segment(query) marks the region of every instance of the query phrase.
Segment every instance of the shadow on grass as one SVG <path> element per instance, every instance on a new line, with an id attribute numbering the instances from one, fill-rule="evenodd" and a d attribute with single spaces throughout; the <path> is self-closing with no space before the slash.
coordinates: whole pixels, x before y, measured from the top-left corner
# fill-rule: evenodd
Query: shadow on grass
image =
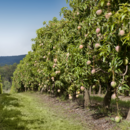
<path id="1" fill-rule="evenodd" d="M 89 106 L 90 111 L 94 111 L 94 114 L 90 115 L 95 119 L 97 119 L 105 117 L 109 117 L 110 115 L 114 115 L 116 116 L 117 109 L 116 108 L 116 100 L 112 99 L 111 102 L 111 107 L 112 108 L 108 109 L 108 113 L 105 113 L 102 105 L 103 101 L 103 97 L 95 96 L 91 96 L 90 99 L 91 99 L 91 103 L 90 108 Z M 119 103 L 120 113 L 123 118 L 126 119 L 130 105 L 130 101 L 125 101 L 119 100 Z M 83 102 L 83 97 L 84 96 L 80 95 L 77 101 L 77 104 L 80 106 L 82 106 Z"/>
<path id="2" fill-rule="evenodd" d="M 35 122 L 40 123 L 44 123 L 44 122 L 38 119 L 36 120 L 30 119 L 28 120 L 21 117 L 27 117 L 27 115 L 23 115 L 20 110 L 21 109 L 25 107 L 23 106 L 18 98 L 13 97 L 9 94 L 1 94 L 0 97 L 0 130 L 31 130 L 26 126 L 29 124 L 33 124 Z M 38 129 L 37 127 L 36 129 Z"/>
<path id="3" fill-rule="evenodd" d="M 120 112 L 121 116 L 125 119 L 126 119 L 130 106 L 130 101 L 123 101 L 119 99 L 118 104 L 119 104 Z M 102 103 L 103 101 L 103 97 L 93 96 L 91 96 L 91 101 L 99 103 Z M 115 114 L 117 110 L 116 107 L 116 100 L 115 99 L 111 99 L 111 111 L 109 112 L 114 112 Z"/>

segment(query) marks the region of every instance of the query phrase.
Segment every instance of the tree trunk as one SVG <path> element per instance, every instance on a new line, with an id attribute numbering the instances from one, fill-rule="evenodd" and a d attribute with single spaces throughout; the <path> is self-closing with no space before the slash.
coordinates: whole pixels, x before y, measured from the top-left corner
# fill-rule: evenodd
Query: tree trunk
<path id="1" fill-rule="evenodd" d="M 44 89 L 44 87 L 41 88 L 41 93 L 43 93 Z"/>
<path id="2" fill-rule="evenodd" d="M 102 96 L 104 94 L 104 90 L 102 90 L 101 92 Z"/>
<path id="3" fill-rule="evenodd" d="M 76 99 L 76 91 L 74 91 L 74 93 L 72 95 L 72 101 L 75 101 Z"/>
<path id="4" fill-rule="evenodd" d="M 126 120 L 129 120 L 130 122 L 130 107 L 129 109 Z"/>
<path id="5" fill-rule="evenodd" d="M 101 84 L 99 82 L 99 88 L 98 95 L 101 95 Z"/>
<path id="6" fill-rule="evenodd" d="M 84 93 L 84 107 L 89 107 L 90 105 L 90 99 L 89 90 L 85 88 Z"/>
<path id="7" fill-rule="evenodd" d="M 129 91 L 126 91 L 125 89 L 124 94 L 125 96 L 129 96 Z"/>
<path id="8" fill-rule="evenodd" d="M 91 85 L 89 89 L 89 93 L 91 96 Z"/>
<path id="9" fill-rule="evenodd" d="M 93 95 L 95 95 L 96 91 L 95 93 L 95 89 L 93 89 Z"/>
<path id="10" fill-rule="evenodd" d="M 112 92 L 113 89 L 110 85 L 110 83 L 108 83 L 107 90 L 106 94 L 103 101 L 103 107 L 106 109 L 110 108 L 111 98 L 111 97 L 114 92 Z"/>

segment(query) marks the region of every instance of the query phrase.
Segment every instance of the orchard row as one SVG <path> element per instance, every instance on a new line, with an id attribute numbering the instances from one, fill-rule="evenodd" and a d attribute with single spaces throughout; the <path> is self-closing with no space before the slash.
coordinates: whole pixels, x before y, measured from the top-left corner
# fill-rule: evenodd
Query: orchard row
<path id="1" fill-rule="evenodd" d="M 72 9 L 73 10 L 69 10 L 65 7 L 62 8 L 60 14 L 64 16 L 64 18 L 58 21 L 55 16 L 51 22 L 50 20 L 47 26 L 46 22 L 43 22 L 44 27 L 37 30 L 37 37 L 31 40 L 36 42 L 32 46 L 32 51 L 28 52 L 28 55 L 21 61 L 13 75 L 12 91 L 19 92 L 17 91 L 35 90 L 43 91 L 57 95 L 61 95 L 67 98 L 74 99 L 78 97 L 80 93 L 84 92 L 84 106 L 90 106 L 89 89 L 91 88 L 96 89 L 100 88 L 106 90 L 106 94 L 104 98 L 103 105 L 105 109 L 109 108 L 112 94 L 114 93 L 118 102 L 118 95 L 125 92 L 129 92 L 130 80 L 129 68 L 130 48 L 130 9 L 129 0 L 123 0 L 125 1 L 117 0 L 69 0 L 69 4 Z M 117 112 L 117 116 L 119 116 L 119 112 Z"/>

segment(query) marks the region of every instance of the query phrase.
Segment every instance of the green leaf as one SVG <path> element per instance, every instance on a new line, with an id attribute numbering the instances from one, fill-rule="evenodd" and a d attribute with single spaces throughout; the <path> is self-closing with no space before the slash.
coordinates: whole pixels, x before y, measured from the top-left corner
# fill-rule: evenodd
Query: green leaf
<path id="1" fill-rule="evenodd" d="M 108 47 L 108 51 L 111 52 L 111 48 L 109 44 Z"/>
<path id="2" fill-rule="evenodd" d="M 121 18 L 122 22 L 123 21 L 126 15 L 125 13 Z"/>
<path id="3" fill-rule="evenodd" d="M 114 23 L 111 27 L 111 31 L 113 31 L 115 25 Z"/>
<path id="4" fill-rule="evenodd" d="M 103 57 L 103 62 L 105 62 L 106 58 L 107 57 Z"/>
<path id="5" fill-rule="evenodd" d="M 101 6 L 103 6 L 105 1 L 103 1 L 105 0 L 101 1 Z"/>

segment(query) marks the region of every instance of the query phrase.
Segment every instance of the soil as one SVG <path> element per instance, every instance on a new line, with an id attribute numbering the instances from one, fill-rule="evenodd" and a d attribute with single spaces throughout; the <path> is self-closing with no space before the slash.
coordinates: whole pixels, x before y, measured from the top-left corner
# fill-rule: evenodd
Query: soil
<path id="1" fill-rule="evenodd" d="M 69 100 L 62 101 L 56 97 L 52 96 L 54 95 L 41 94 L 37 93 L 33 93 L 39 100 L 40 102 L 45 104 L 50 108 L 57 114 L 59 114 L 58 112 L 62 113 L 66 118 L 72 118 L 79 121 L 85 128 L 89 128 L 91 130 L 109 130 L 115 128 L 113 127 L 117 124 L 110 119 L 112 116 L 114 119 L 115 115 L 107 116 L 109 115 L 104 115 L 101 111 L 97 111 L 98 109 L 101 105 L 101 103 L 91 102 L 91 106 L 88 108 L 83 108 L 82 103 L 77 100 L 73 101 Z"/>

